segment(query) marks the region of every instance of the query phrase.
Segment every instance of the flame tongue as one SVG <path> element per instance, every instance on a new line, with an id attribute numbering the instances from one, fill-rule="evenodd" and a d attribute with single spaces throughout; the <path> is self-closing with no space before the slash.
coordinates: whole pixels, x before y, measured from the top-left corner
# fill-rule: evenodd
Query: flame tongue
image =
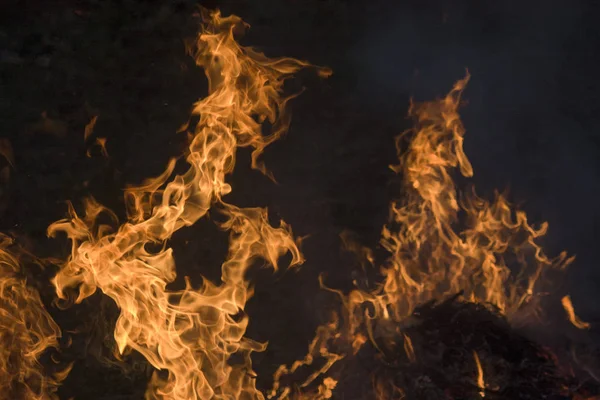
<path id="1" fill-rule="evenodd" d="M 69 219 L 56 222 L 49 227 L 49 235 L 64 231 L 74 244 L 71 257 L 54 279 L 58 296 L 66 299 L 66 289 L 79 288 L 76 302 L 80 302 L 98 289 L 114 300 L 121 310 L 114 333 L 118 351 L 123 354 L 129 347 L 139 352 L 158 370 L 166 373 L 154 374 L 145 395 L 149 399 L 263 398 L 256 388 L 251 371 L 250 352 L 263 350 L 266 346 L 244 338 L 248 319 L 233 317 L 243 309 L 250 293 L 244 274 L 256 257 L 263 258 L 276 268 L 279 255 L 292 252 L 292 264 L 299 264 L 303 259 L 285 223 L 279 228 L 270 227 L 264 209 L 241 209 L 223 202 L 222 197 L 232 189 L 225 181 L 225 175 L 233 170 L 237 146 L 253 146 L 252 166 L 266 173 L 258 158 L 265 147 L 284 133 L 290 120 L 285 115 L 286 99 L 280 97 L 285 77 L 309 64 L 288 58 L 270 59 L 252 49 L 239 47 L 232 34 L 243 25 L 238 16 L 223 17 L 217 12 L 205 16 L 205 22 L 195 47 L 195 60 L 205 69 L 209 82 L 209 95 L 194 106 L 193 113 L 200 116 L 188 150 L 187 161 L 190 166 L 186 173 L 170 179 L 174 166 L 172 161 L 163 175 L 127 190 L 129 221 L 113 232 L 98 223 L 98 215 L 112 213 L 92 200 L 87 200 L 84 216 L 77 215 L 71 206 Z M 205 280 L 198 290 L 189 285 L 182 291 L 167 291 L 166 286 L 176 275 L 172 250 L 165 247 L 159 252 L 149 252 L 146 245 L 165 242 L 177 230 L 201 219 L 216 202 L 227 218 L 221 226 L 231 232 L 229 256 L 222 266 L 222 284 L 215 285 Z M 257 120 L 269 119 L 274 128 L 271 134 L 263 135 Z M 242 362 L 237 364 L 230 362 L 232 355 L 239 355 Z"/>

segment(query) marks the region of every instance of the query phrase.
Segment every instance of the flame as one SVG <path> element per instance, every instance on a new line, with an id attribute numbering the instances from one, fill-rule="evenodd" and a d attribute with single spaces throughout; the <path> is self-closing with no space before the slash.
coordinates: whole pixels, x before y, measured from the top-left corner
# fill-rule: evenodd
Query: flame
<path id="1" fill-rule="evenodd" d="M 39 358 L 50 348 L 57 348 L 60 335 L 60 329 L 45 309 L 38 293 L 33 287 L 28 286 L 17 257 L 7 250 L 13 243 L 12 239 L 4 235 L 0 235 L 0 390 L 3 398 L 31 400 L 44 400 L 57 399 L 55 393 L 59 383 L 68 375 L 68 368 L 47 378 Z"/>
<path id="2" fill-rule="evenodd" d="M 244 274 L 257 258 L 262 258 L 276 269 L 278 258 L 285 253 L 292 253 L 292 265 L 299 265 L 303 259 L 289 227 L 283 221 L 278 229 L 269 225 L 266 209 L 254 208 L 242 209 L 224 202 L 222 197 L 233 190 L 224 177 L 234 169 L 237 147 L 252 147 L 252 167 L 272 177 L 259 158 L 264 148 L 284 134 L 290 121 L 284 108 L 291 97 L 281 97 L 284 79 L 309 63 L 287 58 L 270 59 L 251 48 L 238 46 L 233 35 L 248 27 L 236 16 L 223 17 L 217 12 L 203 14 L 202 32 L 190 50 L 199 66 L 204 68 L 209 84 L 209 95 L 195 104 L 191 114 L 200 116 L 196 126 L 185 125 L 183 129 L 192 133 L 186 157 L 189 168 L 184 174 L 173 176 L 175 160 L 171 161 L 163 174 L 126 191 L 128 221 L 118 226 L 102 224 L 100 220 L 104 215 L 116 223 L 116 215 L 92 199 L 84 200 L 84 214 L 79 215 L 70 204 L 68 218 L 52 224 L 47 231 L 52 236 L 63 231 L 72 242 L 71 256 L 53 280 L 58 297 L 69 301 L 76 292 L 75 303 L 79 303 L 98 290 L 113 299 L 121 311 L 113 333 L 119 355 L 133 349 L 141 354 L 156 368 L 145 394 L 147 399 L 199 399 L 264 398 L 255 386 L 250 356 L 253 351 L 262 351 L 267 346 L 244 337 L 249 319 L 242 312 L 252 292 Z M 219 226 L 230 232 L 229 254 L 221 269 L 221 284 L 215 284 L 203 278 L 199 288 L 194 288 L 188 278 L 183 290 L 168 290 L 166 286 L 177 277 L 172 249 L 165 243 L 178 230 L 203 218 L 212 207 L 226 218 Z M 263 134 L 261 125 L 267 119 L 273 128 L 269 134 Z M 324 389 L 325 396 L 334 386 L 329 380 Z M 328 76 L 328 69 L 316 68 L 320 75 Z"/>
<path id="3" fill-rule="evenodd" d="M 408 335 L 404 334 L 403 333 L 404 341 L 404 350 L 407 356 L 411 362 L 415 362 L 416 361 L 416 357 L 412 343 L 412 341 Z"/>
<path id="4" fill-rule="evenodd" d="M 530 301 L 535 294 L 540 277 L 549 268 L 562 269 L 573 260 L 563 253 L 554 259 L 549 259 L 535 240 L 545 234 L 547 229 L 546 223 L 537 229 L 530 225 L 524 212 L 512 210 L 507 200 L 498 193 L 492 203 L 477 196 L 474 191 L 459 196 L 452 175 L 452 169 L 458 169 L 464 177 L 471 177 L 474 171 L 463 150 L 464 129 L 458 113 L 462 93 L 469 79 L 469 75 L 458 81 L 448 95 L 442 100 L 412 105 L 408 113 L 415 119 L 415 128 L 398 137 L 396 144 L 401 164 L 390 168 L 403 174 L 405 197 L 390 206 L 390 223 L 383 228 L 381 244 L 391 255 L 381 271 L 385 278 L 384 284 L 373 293 L 365 294 L 367 300 L 376 306 L 378 314 L 384 317 L 390 313 L 396 321 L 409 316 L 416 305 L 462 291 L 466 297 L 476 302 L 491 303 L 510 316 Z M 405 135 L 412 132 L 413 136 L 406 152 L 402 148 Z M 466 226 L 461 232 L 460 224 Z"/>
<path id="5" fill-rule="evenodd" d="M 479 357 L 477 353 L 478 352 L 473 351 L 473 356 L 476 364 L 477 372 L 477 386 L 481 389 L 479 393 L 482 399 L 483 398 L 485 397 L 485 384 L 483 370 Z"/>
<path id="6" fill-rule="evenodd" d="M 93 145 L 99 147 L 101 155 L 106 158 L 109 158 L 109 155 L 106 146 L 107 139 L 102 137 L 97 137 L 94 142 Z M 93 149 L 89 148 L 86 153 L 86 156 L 90 158 L 92 157 L 92 150 Z"/>
<path id="7" fill-rule="evenodd" d="M 310 390 L 310 385 L 322 375 L 323 375 L 337 362 L 343 358 L 343 356 L 330 351 L 328 347 L 329 342 L 339 338 L 338 325 L 338 321 L 333 321 L 328 324 L 319 327 L 314 339 L 310 344 L 307 354 L 304 359 L 294 362 L 290 368 L 284 365 L 282 365 L 278 368 L 273 377 L 274 383 L 272 388 L 268 395 L 268 398 L 286 399 L 290 397 L 301 399 L 312 399 L 316 400 L 330 397 L 323 397 L 324 394 L 329 394 L 334 388 L 338 381 L 330 377 L 325 377 L 316 392 Z M 292 385 L 283 383 L 282 384 L 281 379 L 286 376 L 291 376 L 304 367 L 311 366 L 316 359 L 323 358 L 325 361 L 320 368 L 313 372 L 301 382 L 296 382 L 301 390 L 300 392 L 292 393 Z M 306 392 L 301 391 L 307 388 Z"/>
<path id="8" fill-rule="evenodd" d="M 567 314 L 569 321 L 576 327 L 580 329 L 590 329 L 590 324 L 586 322 L 581 321 L 575 313 L 575 311 L 569 295 L 562 297 L 561 302 Z"/>
<path id="9" fill-rule="evenodd" d="M 538 239 L 546 233 L 548 225 L 544 223 L 537 228 L 531 225 L 523 211 L 515 211 L 503 195 L 496 192 L 493 202 L 483 199 L 473 190 L 459 193 L 454 179 L 457 171 L 465 178 L 473 177 L 473 169 L 463 149 L 465 130 L 458 112 L 462 93 L 470 77 L 468 73 L 466 77 L 458 81 L 444 98 L 419 104 L 412 103 L 408 113 L 414 120 L 414 128 L 397 137 L 396 144 L 399 164 L 389 167 L 402 176 L 403 197 L 391 203 L 389 222 L 382 228 L 381 245 L 390 255 L 380 268 L 383 282 L 368 290 L 362 289 L 367 282 L 346 294 L 322 285 L 325 289 L 338 294 L 342 302 L 342 315 L 344 323 L 337 336 L 321 327 L 317 334 L 341 360 L 345 354 L 355 354 L 367 338 L 378 350 L 381 342 L 375 342 L 375 336 L 394 337 L 403 334 L 401 327 L 419 304 L 443 299 L 461 292 L 468 301 L 492 305 L 511 320 L 518 321 L 521 312 L 531 314 L 543 289 L 546 273 L 551 270 L 562 271 L 575 259 L 563 253 L 554 258 L 549 258 L 538 243 Z M 356 252 L 358 257 L 374 265 L 373 252 L 349 240 L 346 233 L 342 237 L 345 247 Z M 391 398 L 390 390 L 401 393 L 403 388 L 391 387 L 386 382 L 374 382 L 377 398 Z M 404 350 L 411 362 L 415 357 L 410 338 L 405 335 Z M 479 374 L 478 382 L 483 389 L 483 376 L 478 358 L 475 353 Z M 333 370 L 322 371 L 322 378 L 334 374 Z"/>
<path id="10" fill-rule="evenodd" d="M 86 125 L 84 129 L 84 141 L 87 141 L 89 137 L 93 134 L 98 117 L 97 115 L 94 115 Z"/>
<path id="11" fill-rule="evenodd" d="M 381 269 L 384 279 L 383 284 L 371 292 L 353 291 L 346 301 L 353 329 L 367 322 L 360 311 L 366 302 L 374 307 L 376 318 L 401 321 L 411 314 L 416 305 L 460 292 L 471 301 L 491 304 L 510 317 L 534 299 L 545 271 L 552 269 L 562 270 L 574 260 L 563 253 L 553 259 L 547 257 L 536 240 L 547 232 L 547 222 L 536 228 L 529 224 L 526 214 L 521 211 L 514 212 L 505 197 L 497 193 L 494 200 L 490 202 L 477 196 L 474 191 L 459 195 L 452 175 L 455 168 L 465 177 L 471 177 L 474 171 L 463 150 L 464 130 L 458 111 L 462 93 L 470 77 L 468 73 L 465 78 L 457 82 L 447 96 L 441 100 L 411 105 L 409 113 L 415 120 L 415 127 L 397 138 L 396 142 L 400 163 L 390 168 L 403 176 L 404 198 L 392 203 L 390 210 L 390 222 L 383 228 L 381 244 L 391 255 Z M 404 138 L 412 133 L 410 144 L 403 150 Z"/>
<path id="12" fill-rule="evenodd" d="M 274 179 L 260 158 L 266 147 L 285 134 L 290 122 L 285 106 L 294 96 L 283 97 L 284 80 L 310 63 L 289 58 L 271 59 L 249 47 L 239 46 L 234 37 L 249 26 L 236 16 L 222 17 L 218 11 L 203 14 L 202 32 L 188 49 L 208 79 L 209 95 L 195 104 L 191 112 L 197 121 L 183 126 L 190 140 L 185 156 L 189 169 L 175 175 L 176 159 L 171 160 L 163 173 L 125 191 L 127 220 L 120 224 L 115 213 L 91 198 L 84 200 L 82 213 L 69 203 L 68 217 L 49 225 L 48 235 L 66 234 L 72 245 L 70 255 L 52 281 L 64 306 L 82 302 L 98 290 L 115 302 L 121 312 L 114 328 L 115 350 L 119 358 L 132 350 L 142 354 L 155 369 L 144 396 L 149 400 L 231 399 L 265 399 L 257 388 L 250 355 L 267 347 L 245 336 L 249 318 L 243 311 L 253 292 L 245 273 L 260 258 L 277 270 L 279 257 L 289 252 L 292 267 L 305 261 L 289 226 L 282 220 L 278 228 L 270 225 L 266 208 L 239 208 L 223 200 L 232 190 L 225 177 L 234 170 L 237 148 L 252 147 L 251 167 Z M 418 363 L 411 338 L 401 330 L 417 305 L 461 293 L 471 302 L 490 304 L 514 320 L 540 296 L 547 271 L 564 269 L 574 260 L 563 253 L 552 259 L 546 256 L 537 240 L 546 233 L 547 223 L 533 228 L 524 212 L 515 210 L 499 192 L 491 202 L 472 192 L 459 193 L 454 179 L 457 171 L 465 178 L 473 177 L 473 169 L 463 149 L 464 129 L 458 111 L 462 93 L 469 79 L 468 73 L 443 99 L 410 106 L 409 114 L 415 119 L 415 126 L 395 140 L 400 164 L 389 167 L 403 178 L 404 197 L 391 203 L 389 221 L 382 229 L 381 245 L 390 255 L 380 266 L 381 284 L 354 281 L 356 288 L 348 293 L 322 286 L 340 296 L 343 307 L 341 314 L 319 328 L 305 358 L 278 369 L 268 398 L 331 399 L 339 382 L 332 369 L 340 360 L 356 355 L 368 341 L 378 350 L 398 344 L 391 338 L 403 337 L 403 350 L 410 363 Z M 45 310 L 38 294 L 19 275 L 18 261 L 0 246 L 0 332 L 4 347 L 0 361 L 0 388 L 13 397 L 52 399 L 57 386 L 69 370 L 45 378 L 38 358 L 50 347 L 56 347 L 60 331 Z M 221 283 L 203 279 L 196 287 L 187 276 L 184 289 L 166 289 L 176 278 L 175 258 L 167 241 L 181 228 L 191 226 L 211 210 L 224 216 L 218 227 L 229 232 L 229 252 L 221 267 Z M 404 390 L 391 382 L 373 381 L 376 398 L 404 397 Z M 343 236 L 347 248 L 361 254 L 366 269 L 378 264 L 373 251 Z M 35 129 L 56 134 L 64 133 L 64 125 L 44 115 Z M 571 322 L 581 329 L 590 325 L 577 319 L 568 295 L 561 300 Z M 473 351 L 480 397 L 485 397 L 485 380 L 479 356 Z M 85 141 L 92 135 L 97 117 L 93 117 L 83 133 Z M 318 365 L 305 379 L 295 379 L 295 373 Z M 104 137 L 95 140 L 107 157 Z M 315 68 L 323 78 L 331 73 L 327 68 Z M 261 125 L 268 120 L 272 130 L 265 134 Z"/>

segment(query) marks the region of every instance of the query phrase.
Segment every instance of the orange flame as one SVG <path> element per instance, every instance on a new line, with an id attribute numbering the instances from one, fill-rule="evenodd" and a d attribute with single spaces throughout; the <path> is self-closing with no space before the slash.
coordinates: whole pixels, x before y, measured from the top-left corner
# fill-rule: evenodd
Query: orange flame
<path id="1" fill-rule="evenodd" d="M 477 372 L 477 386 L 482 390 L 479 392 L 481 397 L 484 398 L 485 396 L 485 384 L 483 370 L 479 357 L 477 353 L 478 352 L 473 351 L 473 356 L 476 364 Z"/>
<path id="2" fill-rule="evenodd" d="M 39 359 L 48 349 L 58 347 L 58 339 L 60 335 L 60 329 L 45 309 L 37 291 L 28 285 L 24 277 L 17 258 L 8 251 L 8 247 L 12 245 L 12 239 L 4 235 L 0 235 L 0 390 L 2 398 L 33 400 L 44 400 L 57 399 L 55 392 L 60 381 L 66 377 L 68 369 L 47 378 Z"/>
<path id="3" fill-rule="evenodd" d="M 81 217 L 69 206 L 69 218 L 52 224 L 48 230 L 50 236 L 64 231 L 72 242 L 72 255 L 53 280 L 58 296 L 68 300 L 70 290 L 78 289 L 77 304 L 99 289 L 115 301 L 121 311 L 113 334 L 119 354 L 131 349 L 138 351 L 160 372 L 154 373 L 146 393 L 146 399 L 170 399 L 263 398 L 255 386 L 250 357 L 251 352 L 264 350 L 266 346 L 243 337 L 249 320 L 242 312 L 251 292 L 244 274 L 256 258 L 262 258 L 276 268 L 278 257 L 287 252 L 292 253 L 292 266 L 304 261 L 289 228 L 284 222 L 279 228 L 269 226 L 266 210 L 257 208 L 241 209 L 226 203 L 221 198 L 232 190 L 224 177 L 234 169 L 237 147 L 253 147 L 252 166 L 268 174 L 259 157 L 265 148 L 285 132 L 289 123 L 285 108 L 288 98 L 281 98 L 284 79 L 309 63 L 288 58 L 270 59 L 250 48 L 238 46 L 233 36 L 247 26 L 236 16 L 222 17 L 218 11 L 203 16 L 202 32 L 191 50 L 198 65 L 204 68 L 209 84 L 209 96 L 195 104 L 192 113 L 199 116 L 186 157 L 190 168 L 183 174 L 172 177 L 175 161 L 171 161 L 164 173 L 138 187 L 129 188 L 126 193 L 129 220 L 115 230 L 99 223 L 99 216 L 105 214 L 116 220 L 113 213 L 91 199 L 85 200 L 85 212 Z M 231 232 L 229 254 L 222 266 L 221 285 L 216 285 L 205 279 L 199 288 L 194 288 L 188 279 L 185 289 L 172 291 L 165 288 L 176 276 L 174 256 L 165 243 L 180 228 L 191 225 L 206 215 L 211 206 L 216 208 L 227 217 L 221 227 Z M 261 123 L 268 119 L 274 130 L 263 136 Z M 152 244 L 163 248 L 155 252 L 149 250 Z M 328 75 L 328 69 L 317 69 L 322 76 Z"/>
<path id="4" fill-rule="evenodd" d="M 120 356 L 135 349 L 156 369 L 144 396 L 150 400 L 231 399 L 265 399 L 256 387 L 250 354 L 267 346 L 245 337 L 248 319 L 243 310 L 253 291 L 245 275 L 256 259 L 263 259 L 277 270 L 279 257 L 290 252 L 292 267 L 304 261 L 290 227 L 282 221 L 277 229 L 269 224 L 266 208 L 239 208 L 222 200 L 232 189 L 224 178 L 233 171 L 238 147 L 252 147 L 252 167 L 275 179 L 259 159 L 265 148 L 286 132 L 290 119 L 284 108 L 291 97 L 282 97 L 284 80 L 309 63 L 289 58 L 270 59 L 251 48 L 239 46 L 233 36 L 248 27 L 237 17 L 204 12 L 202 32 L 189 50 L 208 77 L 209 95 L 195 104 L 191 114 L 199 116 L 196 126 L 185 125 L 191 139 L 185 156 L 189 167 L 182 175 L 174 175 L 176 160 L 172 160 L 162 174 L 125 191 L 128 221 L 119 225 L 115 214 L 94 200 L 86 198 L 82 215 L 69 204 L 68 217 L 48 227 L 48 234 L 65 233 L 72 243 L 71 255 L 53 280 L 58 298 L 79 303 L 99 290 L 114 301 L 121 311 L 114 330 L 115 348 Z M 441 100 L 411 105 L 410 112 L 416 126 L 395 141 L 400 163 L 390 168 L 403 177 L 404 197 L 391 204 L 389 223 L 382 228 L 381 244 L 390 255 L 380 269 L 384 282 L 371 290 L 336 291 L 343 301 L 342 317 L 319 327 L 304 359 L 278 369 L 268 398 L 331 399 L 338 384 L 331 371 L 334 364 L 348 355 L 355 355 L 368 340 L 377 348 L 376 337 L 403 337 L 404 350 L 410 362 L 418 362 L 411 338 L 402 332 L 402 324 L 419 304 L 462 292 L 471 301 L 491 304 L 511 318 L 535 301 L 547 270 L 564 268 L 574 260 L 564 253 L 550 260 L 536 241 L 547 231 L 547 223 L 538 228 L 531 227 L 524 212 L 514 210 L 500 193 L 490 202 L 472 193 L 459 194 L 453 176 L 455 168 L 467 179 L 474 172 L 463 150 L 464 130 L 458 112 L 462 93 L 470 77 L 466 76 Z M 60 331 L 43 306 L 38 294 L 19 275 L 18 261 L 5 250 L 8 242 L 0 242 L 0 337 L 5 345 L 0 353 L 0 389 L 16 398 L 52 399 L 58 384 L 68 370 L 45 379 L 38 359 L 47 348 L 56 346 Z M 173 250 L 166 244 L 175 232 L 205 217 L 211 208 L 226 216 L 220 227 L 230 233 L 229 254 L 221 266 L 221 282 L 217 284 L 204 279 L 197 289 L 186 276 L 185 288 L 174 291 L 166 287 L 177 278 Z M 286 385 L 284 378 L 312 365 L 318 357 L 325 362 L 301 382 Z M 373 382 L 377 398 L 390 398 L 390 392 L 403 396 L 404 390 L 388 382 Z M 344 237 L 347 247 L 360 253 L 371 267 L 376 261 L 372 251 Z M 576 317 L 568 295 L 561 300 L 572 324 L 583 329 L 590 326 Z M 485 380 L 478 354 L 473 352 L 481 398 L 485 396 Z M 90 136 L 96 120 L 95 116 L 85 130 L 85 139 Z M 272 131 L 263 135 L 262 122 L 269 120 Z M 321 77 L 331 74 L 328 69 L 316 68 Z M 105 139 L 97 138 L 106 156 Z M 411 134 L 411 143 L 404 149 L 406 135 Z M 109 226 L 102 222 L 107 215 L 112 222 Z M 44 129 L 51 121 L 44 115 Z"/>
<path id="5" fill-rule="evenodd" d="M 535 305 L 536 296 L 540 295 L 546 270 L 562 270 L 574 260 L 563 253 L 552 259 L 547 257 L 537 241 L 547 230 L 546 222 L 537 229 L 530 225 L 524 212 L 513 210 L 505 197 L 497 193 L 494 200 L 490 202 L 477 196 L 474 192 L 458 193 L 453 177 L 455 168 L 466 178 L 473 176 L 473 169 L 463 150 L 463 143 L 465 131 L 458 112 L 462 93 L 470 77 L 468 73 L 465 78 L 458 81 L 445 98 L 420 104 L 412 103 L 409 112 L 415 122 L 414 128 L 399 136 L 395 142 L 400 163 L 389 168 L 398 173 L 402 173 L 404 196 L 391 204 L 389 223 L 383 227 L 381 243 L 390 256 L 381 268 L 384 282 L 370 291 L 356 289 L 347 294 L 328 288 L 339 295 L 343 303 L 344 333 L 336 336 L 321 327 L 317 334 L 320 340 L 327 340 L 330 347 L 338 349 L 340 360 L 347 353 L 356 353 L 367 337 L 379 349 L 374 336 L 395 337 L 401 333 L 401 322 L 406 320 L 417 305 L 463 292 L 465 298 L 475 302 L 492 304 L 511 319 Z M 372 253 L 360 245 L 350 242 L 345 234 L 343 238 L 345 246 L 356 251 L 360 258 L 374 264 Z M 389 390 L 402 392 L 402 388 L 387 389 L 384 382 L 374 382 L 379 398 L 390 398 Z M 405 339 L 404 346 L 410 361 L 415 357 L 410 340 Z M 334 372 L 321 370 L 322 377 Z M 479 380 L 482 388 L 483 375 L 481 371 Z"/>
<path id="6" fill-rule="evenodd" d="M 575 313 L 575 311 L 569 295 L 562 297 L 561 302 L 567 314 L 569 321 L 576 327 L 580 329 L 590 329 L 590 324 L 583 321 L 579 319 L 579 318 Z"/>
<path id="7" fill-rule="evenodd" d="M 555 259 L 549 259 L 535 240 L 545 234 L 548 225 L 544 223 L 538 230 L 530 225 L 524 212 L 513 212 L 507 200 L 498 193 L 492 203 L 467 192 L 459 199 L 451 173 L 455 167 L 467 178 L 473 175 L 472 167 L 463 150 L 464 129 L 458 113 L 461 96 L 470 76 L 458 81 L 448 95 L 441 100 L 422 104 L 412 104 L 409 113 L 415 118 L 416 124 L 410 144 L 404 153 L 402 149 L 404 134 L 398 138 L 396 143 L 401 164 L 390 168 L 403 174 L 405 198 L 392 204 L 390 211 L 390 222 L 382 231 L 382 245 L 391 255 L 387 263 L 382 269 L 385 279 L 383 286 L 372 294 L 366 296 L 384 318 L 390 312 L 396 321 L 409 315 L 417 304 L 462 291 L 466 297 L 478 302 L 491 303 L 510 316 L 531 300 L 536 292 L 536 283 L 547 268 L 563 268 L 573 260 L 563 253 Z M 456 230 L 459 222 L 467 227 L 461 231 Z M 510 266 L 509 259 L 517 260 Z M 516 274 L 511 273 L 515 268 L 519 268 Z"/>

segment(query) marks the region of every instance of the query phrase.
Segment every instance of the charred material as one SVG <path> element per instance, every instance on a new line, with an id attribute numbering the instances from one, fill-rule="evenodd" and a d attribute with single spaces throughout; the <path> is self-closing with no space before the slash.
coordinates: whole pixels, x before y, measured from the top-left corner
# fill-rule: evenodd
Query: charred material
<path id="1" fill-rule="evenodd" d="M 538 399 L 595 399 L 600 393 L 598 385 L 578 382 L 576 378 L 563 374 L 556 364 L 552 353 L 516 332 L 496 309 L 488 305 L 467 302 L 458 295 L 440 303 L 430 302 L 417 308 L 408 322 L 382 327 L 387 322 L 378 322 L 373 331 L 374 342 L 364 346 L 347 369 L 337 391 L 340 398 L 376 398 L 418 400 L 446 400 L 489 399 L 493 400 Z"/>

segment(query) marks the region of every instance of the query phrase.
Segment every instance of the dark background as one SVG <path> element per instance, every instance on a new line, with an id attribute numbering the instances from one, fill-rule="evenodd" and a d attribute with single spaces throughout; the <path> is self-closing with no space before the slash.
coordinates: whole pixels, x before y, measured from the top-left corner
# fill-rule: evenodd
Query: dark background
<path id="1" fill-rule="evenodd" d="M 392 138 L 410 125 L 405 117 L 410 96 L 423 101 L 444 95 L 468 68 L 472 77 L 464 96 L 468 103 L 462 112 L 467 130 L 465 148 L 476 172 L 473 181 L 481 194 L 491 195 L 494 188 L 510 188 L 510 199 L 528 212 L 532 221 L 551 223 L 544 249 L 553 256 L 565 249 L 578 257 L 565 282 L 582 319 L 599 320 L 600 269 L 596 269 L 600 149 L 600 103 L 598 6 L 582 1 L 382 1 L 250 0 L 201 3 L 240 16 L 253 27 L 241 41 L 274 56 L 291 56 L 331 67 L 335 74 L 324 82 L 305 72 L 297 80 L 308 89 L 290 107 L 293 117 L 289 135 L 266 150 L 265 161 L 279 182 L 277 186 L 249 167 L 249 155 L 243 152 L 232 180 L 234 191 L 228 200 L 242 206 L 268 206 L 274 219 L 284 218 L 298 235 L 310 235 L 303 248 L 308 261 L 298 272 L 255 272 L 257 295 L 248 305 L 250 338 L 270 341 L 269 351 L 256 357 L 260 386 L 266 386 L 276 366 L 302 356 L 318 322 L 324 317 L 327 301 L 318 289 L 316 276 L 323 271 L 342 282 L 351 278 L 349 262 L 340 252 L 339 231 L 350 228 L 367 245 L 375 246 L 398 180 L 386 166 L 396 161 Z M 38 254 L 64 256 L 69 249 L 67 241 L 46 239 L 46 226 L 65 215 L 67 199 L 75 202 L 89 194 L 123 215 L 122 187 L 160 173 L 170 157 L 182 154 L 185 138 L 175 132 L 187 119 L 193 101 L 206 95 L 205 75 L 185 53 L 183 39 L 194 35 L 197 29 L 195 1 L 86 0 L 4 1 L 0 5 L 0 135 L 12 143 L 16 165 L 2 185 L 0 229 L 27 236 Z M 145 372 L 132 372 L 133 381 L 83 355 L 72 354 L 78 364 L 61 390 L 61 398 L 137 399 L 145 388 Z M 226 235 L 216 230 L 210 221 L 203 221 L 173 238 L 180 275 L 219 277 L 219 266 L 226 252 Z M 100 316 L 109 327 L 115 312 L 108 301 L 96 295 L 75 311 L 50 310 L 64 329 L 83 325 L 97 318 L 99 305 L 107 311 Z M 83 129 L 93 115 L 99 115 L 93 138 L 84 142 Z M 107 137 L 108 159 L 92 144 L 95 137 Z M 40 126 L 43 110 L 51 121 Z M 40 284 L 49 299 L 52 293 Z"/>

